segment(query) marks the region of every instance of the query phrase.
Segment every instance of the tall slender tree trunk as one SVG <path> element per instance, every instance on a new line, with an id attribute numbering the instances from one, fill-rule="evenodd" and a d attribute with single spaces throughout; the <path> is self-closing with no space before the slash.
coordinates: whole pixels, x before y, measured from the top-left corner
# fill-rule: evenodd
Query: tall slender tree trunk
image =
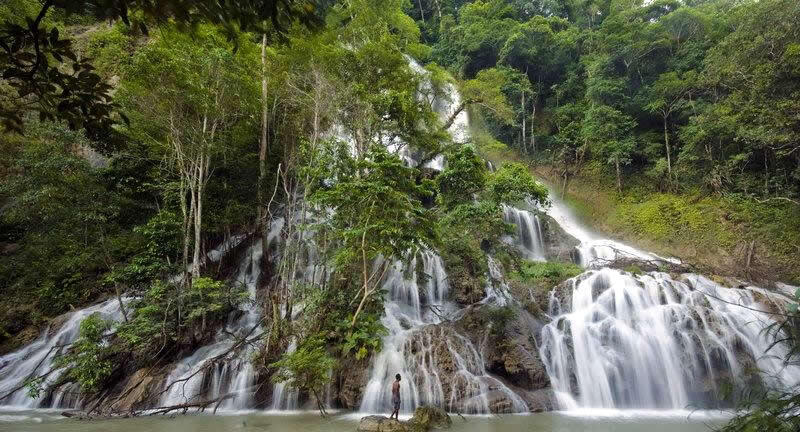
<path id="1" fill-rule="evenodd" d="M 425 23 L 424 9 L 422 4 L 422 0 L 418 0 L 421 16 L 421 19 L 423 23 L 424 25 Z"/>
<path id="2" fill-rule="evenodd" d="M 768 153 L 766 147 L 764 150 L 764 162 L 765 174 L 764 193 L 765 197 L 769 196 L 769 184 L 770 176 L 768 162 Z"/>
<path id="3" fill-rule="evenodd" d="M 621 171 L 620 162 L 618 157 L 615 157 L 616 176 L 617 182 L 617 186 L 618 192 L 622 193 L 621 192 Z"/>
<path id="4" fill-rule="evenodd" d="M 192 279 L 199 278 L 200 274 L 201 259 L 200 255 L 202 239 L 201 238 L 202 216 L 202 187 L 204 175 L 204 167 L 205 161 L 201 153 L 198 162 L 195 177 L 194 198 L 193 196 L 195 210 L 194 219 L 194 245 L 192 272 Z"/>
<path id="5" fill-rule="evenodd" d="M 536 151 L 536 143 L 534 130 L 534 126 L 536 111 L 536 99 L 534 99 L 534 103 L 533 104 L 531 118 L 530 133 L 532 152 L 535 153 Z"/>
<path id="6" fill-rule="evenodd" d="M 521 100 L 522 122 L 522 143 L 523 151 L 527 154 L 527 143 L 526 145 L 527 137 L 526 131 L 525 98 L 525 93 L 523 90 L 521 93 Z"/>
<path id="7" fill-rule="evenodd" d="M 261 59 L 261 84 L 262 100 L 261 135 L 259 153 L 259 175 L 257 187 L 258 217 L 257 226 L 266 226 L 267 209 L 264 200 L 263 190 L 266 178 L 266 166 L 268 145 L 267 136 L 268 106 L 268 83 L 266 71 L 266 34 L 262 34 Z M 267 239 L 266 232 L 262 232 L 261 238 L 263 255 L 265 259 L 269 256 L 267 253 Z"/>
<path id="8" fill-rule="evenodd" d="M 669 139 L 668 129 L 667 116 L 664 116 L 663 119 L 664 135 L 666 151 L 667 160 L 668 176 L 671 182 L 672 177 L 671 166 L 671 149 Z"/>

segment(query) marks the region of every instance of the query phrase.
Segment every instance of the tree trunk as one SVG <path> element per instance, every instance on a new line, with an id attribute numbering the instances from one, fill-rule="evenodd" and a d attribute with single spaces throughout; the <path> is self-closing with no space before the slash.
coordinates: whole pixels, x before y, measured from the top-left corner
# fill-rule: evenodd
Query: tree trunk
<path id="1" fill-rule="evenodd" d="M 618 192 L 622 193 L 621 192 L 621 171 L 619 159 L 617 156 L 615 159 L 617 186 Z"/>
<path id="2" fill-rule="evenodd" d="M 262 96 L 261 136 L 259 154 L 259 175 L 257 187 L 258 217 L 257 226 L 266 226 L 269 221 L 266 221 L 267 213 L 266 205 L 264 202 L 263 190 L 266 177 L 266 162 L 268 146 L 267 137 L 268 101 L 268 85 L 266 73 L 266 34 L 263 34 L 261 50 Z M 263 232 L 261 237 L 263 257 L 268 257 L 267 248 L 267 236 Z"/>
<path id="3" fill-rule="evenodd" d="M 422 0 L 418 0 L 421 16 L 421 21 L 422 19 L 423 24 L 425 24 L 425 20 L 424 11 L 422 3 Z"/>
<path id="4" fill-rule="evenodd" d="M 522 138 L 521 143 L 523 148 L 523 152 L 527 153 L 527 147 L 526 143 L 527 139 L 526 126 L 525 103 L 525 94 L 523 90 L 521 93 L 521 100 L 522 122 Z"/>
<path id="5" fill-rule="evenodd" d="M 535 99 L 534 102 L 532 109 L 531 122 L 530 131 L 532 151 L 534 154 L 536 151 L 536 144 L 534 130 L 534 125 L 536 112 L 536 108 Z"/>
<path id="6" fill-rule="evenodd" d="M 368 262 L 367 258 L 365 244 L 366 246 L 366 229 L 362 235 L 361 243 L 362 259 L 363 296 L 354 314 L 351 324 L 351 329 L 356 325 L 357 318 L 367 299 L 371 292 L 369 288 L 368 266 Z"/>
<path id="7" fill-rule="evenodd" d="M 770 176 L 768 162 L 768 155 L 766 147 L 764 150 L 764 165 L 765 171 L 764 196 L 767 197 L 769 196 L 769 184 Z"/>
<path id="8" fill-rule="evenodd" d="M 471 102 L 472 101 L 462 101 L 455 111 L 453 113 L 448 119 L 446 123 L 445 123 L 443 127 L 445 130 L 450 128 L 459 114 L 465 109 L 467 104 Z"/>
<path id="9" fill-rule="evenodd" d="M 194 220 L 194 247 L 192 271 L 192 279 L 200 277 L 200 272 L 201 260 L 200 256 L 201 246 L 202 208 L 202 191 L 201 191 L 204 175 L 203 169 L 205 162 L 201 154 L 199 161 L 196 174 L 194 192 L 195 209 Z"/>
<path id="10" fill-rule="evenodd" d="M 669 139 L 667 119 L 667 116 L 664 116 L 663 119 L 664 135 L 667 159 L 668 177 L 671 181 L 672 177 L 671 168 L 671 151 Z"/>

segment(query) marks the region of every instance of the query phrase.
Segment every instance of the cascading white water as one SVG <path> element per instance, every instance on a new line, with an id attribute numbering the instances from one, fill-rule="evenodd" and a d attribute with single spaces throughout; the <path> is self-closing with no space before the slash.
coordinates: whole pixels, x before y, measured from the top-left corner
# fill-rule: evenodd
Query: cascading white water
<path id="1" fill-rule="evenodd" d="M 449 288 L 440 257 L 426 251 L 422 255 L 424 271 L 429 276 L 424 288 L 425 295 L 420 300 L 420 288 L 416 271 L 418 254 L 414 254 L 408 263 L 408 268 L 400 260 L 391 265 L 382 287 L 389 293 L 389 298 L 385 303 L 385 313 L 381 321 L 390 333 L 383 338 L 381 351 L 374 359 L 369 381 L 366 388 L 360 411 L 373 412 L 386 411 L 390 406 L 390 386 L 396 372 L 407 378 L 401 381 L 402 406 L 406 409 L 425 403 L 442 402 L 441 385 L 433 374 L 428 373 L 427 365 L 408 362 L 405 350 L 406 341 L 412 333 L 428 324 L 439 322 L 439 316 L 428 307 L 441 308 L 445 306 L 443 300 Z M 412 368 L 420 370 L 421 374 L 433 378 L 419 387 L 412 378 Z"/>
<path id="2" fill-rule="evenodd" d="M 76 397 L 78 392 L 74 386 L 68 385 L 55 389 L 51 395 L 45 391 L 36 398 L 30 397 L 25 386 L 26 380 L 47 374 L 47 378 L 40 385 L 46 390 L 48 386 L 57 381 L 62 371 L 54 369 L 54 359 L 65 351 L 69 345 L 79 337 L 80 322 L 96 312 L 105 320 L 116 321 L 123 319 L 119 299 L 111 299 L 99 304 L 71 313 L 58 330 L 48 329 L 43 331 L 36 340 L 19 350 L 0 357 L 0 397 L 6 396 L 0 401 L 0 405 L 6 405 L 29 408 L 65 408 L 77 406 L 79 402 Z M 126 303 L 129 299 L 123 298 L 121 302 Z"/>
<path id="3" fill-rule="evenodd" d="M 519 209 L 508 205 L 503 205 L 504 221 L 508 223 L 513 224 L 516 228 L 516 239 L 518 248 L 523 257 L 529 260 L 538 261 L 545 261 L 545 249 L 539 217 L 528 211 Z"/>
<path id="4" fill-rule="evenodd" d="M 165 381 L 165 391 L 160 401 L 160 405 L 167 406 L 232 394 L 232 397 L 225 399 L 220 406 L 223 409 L 244 409 L 253 407 L 253 386 L 255 379 L 255 371 L 250 359 L 253 354 L 252 347 L 247 343 L 240 351 L 227 356 L 212 367 L 208 367 L 207 363 L 230 349 L 236 341 L 231 335 L 244 338 L 251 332 L 256 333 L 260 331 L 257 327 L 261 319 L 260 309 L 256 303 L 256 289 L 262 269 L 260 263 L 264 252 L 262 242 L 257 239 L 248 249 L 239 263 L 233 282 L 244 286 L 247 290 L 250 302 L 243 315 L 228 322 L 224 330 L 220 330 L 211 344 L 201 347 L 192 354 L 178 362 Z M 284 223 L 283 218 L 276 218 L 271 225 L 267 237 L 267 245 L 273 258 L 277 255 L 277 246 Z"/>
<path id="5" fill-rule="evenodd" d="M 565 232 L 578 240 L 581 244 L 578 248 L 579 264 L 584 267 L 595 267 L 600 268 L 619 258 L 631 258 L 652 261 L 660 261 L 676 263 L 680 261 L 672 258 L 667 258 L 643 251 L 623 243 L 608 239 L 591 232 L 579 222 L 565 204 L 558 197 L 558 193 L 550 188 L 548 197 L 550 205 L 543 209 Z"/>
<path id="6" fill-rule="evenodd" d="M 764 355 L 770 341 L 762 332 L 765 326 L 774 322 L 768 312 L 781 312 L 787 298 L 757 288 L 739 289 L 725 288 L 699 275 L 686 275 L 678 281 L 663 272 L 637 276 L 611 269 L 603 269 L 573 281 L 573 290 L 560 297 L 553 295 L 550 306 L 552 321 L 542 329 L 541 355 L 562 408 L 639 408 L 684 409 L 715 400 L 703 400 L 699 387 L 710 391 L 712 399 L 718 394 L 718 380 L 725 378 L 741 386 L 745 381 L 744 371 L 757 366 L 762 372 L 762 378 L 770 385 L 793 385 L 800 382 L 800 368 L 795 366 L 783 367 L 781 360 L 787 352 L 783 346 L 775 346 L 769 356 Z"/>
<path id="7" fill-rule="evenodd" d="M 253 306 L 247 309 L 242 316 L 229 322 L 224 330 L 220 330 L 211 344 L 199 348 L 191 355 L 179 361 L 165 380 L 165 391 L 160 400 L 160 406 L 168 406 L 217 397 L 230 393 L 236 393 L 236 396 L 226 400 L 222 408 L 249 408 L 252 396 L 251 387 L 254 375 L 247 350 L 222 360 L 213 367 L 208 368 L 208 362 L 229 350 L 235 342 L 231 334 L 243 337 L 259 323 L 260 315 L 257 307 Z M 256 286 L 261 270 L 262 242 L 254 241 L 247 251 L 244 258 L 239 264 L 235 278 L 235 283 L 241 283 L 246 287 L 252 301 L 255 301 Z"/>
<path id="8" fill-rule="evenodd" d="M 553 292 L 548 310 L 552 321 L 542 328 L 540 354 L 562 408 L 686 408 L 706 397 L 695 387 L 698 382 L 706 383 L 709 395 L 721 378 L 741 379 L 744 371 L 753 364 L 763 370 L 762 379 L 770 385 L 792 385 L 800 381 L 798 368 L 781 366 L 782 347 L 773 348 L 773 357 L 763 355 L 769 341 L 758 332 L 773 320 L 768 315 L 725 303 L 742 303 L 754 309 L 780 308 L 783 300 L 758 288 L 728 289 L 700 276 L 688 275 L 678 281 L 663 273 L 634 276 L 602 266 L 619 257 L 671 261 L 593 234 L 579 224 L 551 192 L 552 205 L 545 210 L 569 234 L 580 240 L 580 263 L 593 272 L 575 279 L 571 292 Z M 383 349 L 373 359 L 369 379 L 360 408 L 366 412 L 388 412 L 390 386 L 395 373 L 401 373 L 402 408 L 407 412 L 422 404 L 432 404 L 463 413 L 490 413 L 493 403 L 502 399 L 508 411 L 527 411 L 526 403 L 513 391 L 486 372 L 482 353 L 470 340 L 442 323 L 440 316 L 457 316 L 456 306 L 447 300 L 448 282 L 440 257 L 428 251 L 415 254 L 406 264 L 394 263 L 383 284 L 389 295 L 382 321 L 390 333 L 383 339 Z M 171 386 L 160 402 L 163 406 L 232 393 L 237 397 L 225 400 L 223 408 L 237 409 L 253 407 L 251 387 L 255 379 L 249 348 L 238 351 L 203 373 L 197 373 L 209 360 L 229 350 L 234 340 L 221 331 L 211 343 L 178 362 L 164 385 L 187 379 Z M 26 377 L 48 371 L 60 345 L 74 341 L 81 319 L 97 311 L 112 319 L 120 319 L 116 299 L 73 313 L 57 333 L 46 332 L 25 348 L 0 358 L 0 396 L 23 383 Z M 538 218 L 526 211 L 504 206 L 504 220 L 517 226 L 517 241 L 524 258 L 543 261 L 545 247 Z M 294 275 L 307 282 L 321 283 L 328 276 L 310 239 L 300 233 L 303 257 Z M 50 406 L 74 407 L 77 403 L 66 386 L 50 396 L 30 399 L 22 388 L 0 403 L 29 407 Z M 514 303 L 497 263 L 490 257 L 485 303 L 502 306 Z M 253 300 L 260 270 L 261 241 L 249 248 L 235 278 L 246 285 Z M 454 86 L 448 84 L 445 97 L 429 100 L 444 121 L 450 118 L 461 100 Z M 227 323 L 226 330 L 241 335 L 257 324 L 261 314 L 255 305 Z M 273 388 L 273 409 L 297 409 L 298 393 L 277 385 Z M 469 116 L 462 110 L 449 129 L 456 143 L 467 141 Z M 247 237 L 237 235 L 207 255 L 214 262 Z M 384 144 L 395 149 L 410 164 L 417 164 L 407 144 L 393 142 Z M 282 227 L 282 220 L 271 227 L 268 243 L 272 251 Z M 439 170 L 445 166 L 441 155 L 424 166 Z M 346 141 L 353 142 L 339 126 L 331 133 Z M 416 268 L 420 259 L 426 278 L 418 279 Z M 411 59 L 411 66 L 421 74 L 428 73 Z"/>
<path id="9" fill-rule="evenodd" d="M 441 322 L 441 317 L 458 309 L 446 300 L 449 288 L 441 257 L 432 252 L 422 250 L 405 263 L 398 261 L 392 264 L 382 287 L 389 293 L 382 322 L 390 333 L 383 339 L 383 349 L 373 360 L 369 379 L 360 408 L 362 412 L 390 412 L 391 384 L 396 373 L 401 374 L 401 407 L 404 412 L 409 412 L 419 405 L 430 404 L 465 413 L 490 413 L 489 398 L 495 391 L 511 403 L 513 411 L 524 411 L 528 407 L 516 394 L 499 381 L 486 373 L 482 355 L 469 339 L 447 328 L 434 325 Z M 425 276 L 423 281 L 419 280 L 416 270 L 420 258 Z"/>
<path id="10" fill-rule="evenodd" d="M 274 385 L 272 394 L 273 400 L 271 407 L 272 410 L 295 410 L 298 408 L 299 392 L 295 389 L 288 388 L 285 382 L 281 382 Z M 297 344 L 296 340 L 293 338 L 286 350 L 286 353 L 291 353 L 296 350 Z"/>

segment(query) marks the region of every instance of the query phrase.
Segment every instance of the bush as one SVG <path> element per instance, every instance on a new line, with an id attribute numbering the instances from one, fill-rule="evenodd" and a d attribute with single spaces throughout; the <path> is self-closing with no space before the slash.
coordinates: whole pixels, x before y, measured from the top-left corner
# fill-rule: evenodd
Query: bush
<path id="1" fill-rule="evenodd" d="M 336 360 L 325 350 L 325 341 L 323 335 L 318 335 L 305 340 L 294 352 L 284 354 L 280 360 L 269 366 L 278 370 L 271 379 L 276 383 L 284 383 L 291 388 L 311 393 L 316 398 L 320 411 L 324 413 L 321 396 L 321 392 L 330 380 L 331 372 L 336 365 Z"/>
<path id="2" fill-rule="evenodd" d="M 87 317 L 81 322 L 78 339 L 74 342 L 70 353 L 56 359 L 56 367 L 68 367 L 65 377 L 78 383 L 84 392 L 95 392 L 101 389 L 113 370 L 113 364 L 110 358 L 112 350 L 105 342 L 104 337 L 109 328 L 109 323 L 96 313 Z"/>
<path id="3" fill-rule="evenodd" d="M 520 282 L 532 288 L 537 298 L 542 298 L 542 294 L 549 293 L 555 286 L 568 279 L 576 276 L 580 274 L 584 271 L 580 266 L 570 263 L 556 262 L 538 262 L 522 261 L 517 271 L 511 273 L 510 276 L 514 281 Z"/>
<path id="4" fill-rule="evenodd" d="M 485 319 L 488 323 L 490 327 L 490 332 L 495 336 L 499 336 L 503 334 L 508 324 L 517 318 L 517 312 L 512 307 L 506 306 L 500 307 L 490 307 L 482 311 Z"/>

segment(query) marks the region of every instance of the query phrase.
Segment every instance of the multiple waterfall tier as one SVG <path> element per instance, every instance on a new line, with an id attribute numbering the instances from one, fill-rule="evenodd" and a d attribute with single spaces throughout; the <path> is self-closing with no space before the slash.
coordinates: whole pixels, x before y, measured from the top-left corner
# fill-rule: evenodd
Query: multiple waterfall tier
<path id="1" fill-rule="evenodd" d="M 596 235 L 578 224 L 562 202 L 554 198 L 550 206 L 535 212 L 504 205 L 504 220 L 516 228 L 515 235 L 506 239 L 518 249 L 525 260 L 546 260 L 541 218 L 544 213 L 581 244 L 575 250 L 576 261 L 588 271 L 552 291 L 543 326 L 531 326 L 531 338 L 539 341 L 540 354 L 560 408 L 611 408 L 680 409 L 712 405 L 723 384 L 759 383 L 774 386 L 796 385 L 800 380 L 800 368 L 781 364 L 786 350 L 779 345 L 765 355 L 770 340 L 762 332 L 783 309 L 789 298 L 754 287 L 726 288 L 700 275 L 686 274 L 678 277 L 656 272 L 636 275 L 604 267 L 619 257 L 656 261 L 666 259 Z M 432 249 L 410 252 L 405 260 L 394 262 L 382 283 L 387 295 L 382 323 L 388 331 L 380 352 L 373 356 L 360 409 L 365 412 L 388 412 L 391 380 L 400 372 L 404 412 L 422 404 L 435 404 L 460 413 L 490 413 L 492 399 L 504 399 L 507 411 L 528 411 L 528 406 L 512 387 L 486 371 L 483 348 L 451 327 L 441 325 L 445 317 L 455 320 L 464 309 L 450 300 L 450 289 L 443 261 Z M 270 251 L 262 250 L 262 241 L 255 241 L 241 256 L 233 279 L 247 286 L 251 301 L 242 313 L 234 314 L 211 342 L 175 363 L 163 384 L 163 395 L 158 405 L 172 405 L 230 394 L 221 409 L 254 409 L 253 387 L 256 379 L 250 347 L 231 351 L 234 337 L 263 331 L 257 293 L 263 253 L 276 254 L 284 223 L 280 218 L 272 224 L 266 243 Z M 26 391 L 25 380 L 53 369 L 53 359 L 77 338 L 80 321 L 95 312 L 110 320 L 121 320 L 120 300 L 115 299 L 72 313 L 24 348 L 0 358 L 0 404 L 34 408 L 81 406 L 75 387 L 70 385 L 33 397 Z M 510 293 L 498 263 L 490 257 L 483 304 L 518 307 L 519 303 Z M 328 277 L 311 239 L 301 233 L 296 241 L 303 250 L 296 277 L 318 283 Z M 300 409 L 300 394 L 280 384 L 273 387 L 272 410 Z M 451 84 L 448 98 L 429 100 L 445 120 L 453 116 L 460 97 Z M 455 142 L 466 142 L 468 121 L 466 110 L 457 114 L 450 129 Z M 227 250 L 244 241 L 246 236 L 236 236 L 207 255 L 211 261 L 219 260 Z M 412 164 L 415 156 L 402 143 L 389 143 Z M 440 156 L 425 166 L 441 171 L 447 162 Z M 50 371 L 44 384 L 55 382 L 62 370 Z M 423 74 L 425 70 L 411 60 L 411 67 Z M 296 348 L 296 341 L 290 342 L 288 350 Z"/>

